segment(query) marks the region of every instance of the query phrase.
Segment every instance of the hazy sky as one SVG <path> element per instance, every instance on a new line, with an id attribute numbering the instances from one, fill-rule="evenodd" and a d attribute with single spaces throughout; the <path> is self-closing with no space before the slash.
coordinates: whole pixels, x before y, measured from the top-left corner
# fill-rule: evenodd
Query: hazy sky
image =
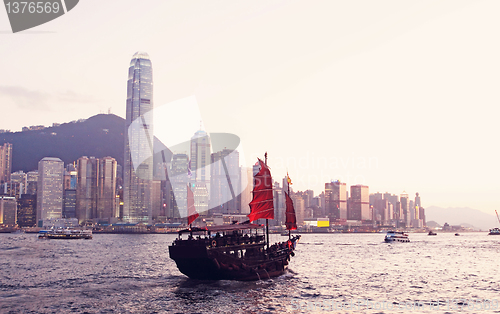
<path id="1" fill-rule="evenodd" d="M 23 126 L 66 122 L 108 111 L 124 117 L 128 66 L 135 51 L 147 51 L 153 63 L 154 101 L 157 106 L 195 95 L 206 131 L 234 133 L 241 138 L 247 166 L 268 151 L 272 174 L 280 181 L 288 169 L 296 190 L 313 189 L 316 194 L 324 189 L 324 183 L 338 178 L 350 185 L 366 184 L 371 192 L 420 193 L 423 205 L 472 207 L 493 214 L 500 206 L 500 149 L 498 145 L 500 89 L 500 1 L 248 1 L 82 0 L 75 8 L 58 19 L 24 32 L 12 34 L 5 10 L 0 9 L 0 129 L 20 130 Z"/>

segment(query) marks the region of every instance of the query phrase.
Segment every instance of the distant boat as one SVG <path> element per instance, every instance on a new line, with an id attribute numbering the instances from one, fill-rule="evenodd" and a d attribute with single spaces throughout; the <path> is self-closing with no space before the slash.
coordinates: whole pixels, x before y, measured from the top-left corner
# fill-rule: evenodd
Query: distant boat
<path id="1" fill-rule="evenodd" d="M 460 236 L 460 234 L 459 233 L 455 233 L 455 236 Z"/>
<path id="2" fill-rule="evenodd" d="M 500 235 L 500 228 L 492 228 L 491 230 L 490 228 L 488 235 Z M 495 211 L 495 212 L 497 216 L 497 218 L 500 224 L 500 218 L 496 210 Z"/>
<path id="3" fill-rule="evenodd" d="M 500 235 L 500 228 L 492 228 L 491 230 L 490 228 L 488 235 Z"/>
<path id="4" fill-rule="evenodd" d="M 43 230 L 39 231 L 38 235 L 38 239 L 92 239 L 92 230 L 79 229 L 69 228 L 63 229 L 62 227 L 57 229 Z"/>
<path id="5" fill-rule="evenodd" d="M 429 231 L 428 235 L 430 236 L 434 236 L 438 234 L 436 233 L 431 230 L 432 231 Z"/>
<path id="6" fill-rule="evenodd" d="M 409 238 L 407 234 L 403 232 L 393 231 L 388 231 L 384 239 L 386 243 L 399 242 L 410 242 Z"/>

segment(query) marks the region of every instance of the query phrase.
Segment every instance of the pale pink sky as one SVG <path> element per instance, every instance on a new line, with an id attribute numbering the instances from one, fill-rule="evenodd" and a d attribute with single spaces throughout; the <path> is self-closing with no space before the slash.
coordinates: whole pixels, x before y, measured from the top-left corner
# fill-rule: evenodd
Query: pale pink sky
<path id="1" fill-rule="evenodd" d="M 248 166 L 268 150 L 273 174 L 279 180 L 288 171 L 297 190 L 311 188 L 318 194 L 329 179 L 341 179 L 349 185 L 367 184 L 372 192 L 421 193 L 423 206 L 469 206 L 491 214 L 500 207 L 499 125 L 498 120 L 500 57 L 500 1 L 193 1 L 82 0 L 75 8 L 60 18 L 25 32 L 12 34 L 5 10 L 0 9 L 0 107 L 0 129 L 20 130 L 23 126 L 67 122 L 109 110 L 124 118 L 128 64 L 135 51 L 147 51 L 153 64 L 155 106 L 195 95 L 207 131 L 233 133 L 241 137 Z"/>

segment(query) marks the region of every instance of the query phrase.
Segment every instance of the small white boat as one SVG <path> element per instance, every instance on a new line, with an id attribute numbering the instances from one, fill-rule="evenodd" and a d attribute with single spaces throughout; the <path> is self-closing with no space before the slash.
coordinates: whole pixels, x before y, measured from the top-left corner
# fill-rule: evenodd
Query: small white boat
<path id="1" fill-rule="evenodd" d="M 388 231 L 386 235 L 384 240 L 389 243 L 394 242 L 410 242 L 409 238 L 407 234 L 403 232 L 393 231 Z"/>
<path id="2" fill-rule="evenodd" d="M 500 228 L 492 228 L 491 230 L 490 228 L 488 235 L 500 235 Z"/>

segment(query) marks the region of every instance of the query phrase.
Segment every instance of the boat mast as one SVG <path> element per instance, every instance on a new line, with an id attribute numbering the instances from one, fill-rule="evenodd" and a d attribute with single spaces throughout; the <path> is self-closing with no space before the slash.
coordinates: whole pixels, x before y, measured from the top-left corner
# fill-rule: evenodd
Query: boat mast
<path id="1" fill-rule="evenodd" d="M 266 230 L 267 246 L 268 251 L 269 249 L 269 231 L 268 218 L 266 218 Z M 266 151 L 264 156 L 265 158 L 265 164 L 267 167 L 267 152 Z"/>
<path id="2" fill-rule="evenodd" d="M 497 212 L 497 210 L 495 210 L 495 212 L 497 216 L 497 218 L 500 224 L 500 218 Z"/>
<path id="3" fill-rule="evenodd" d="M 287 185 L 288 195 L 290 195 L 290 185 L 289 181 L 288 172 L 287 173 Z M 289 231 L 289 241 L 291 238 L 291 229 L 287 230 Z"/>

